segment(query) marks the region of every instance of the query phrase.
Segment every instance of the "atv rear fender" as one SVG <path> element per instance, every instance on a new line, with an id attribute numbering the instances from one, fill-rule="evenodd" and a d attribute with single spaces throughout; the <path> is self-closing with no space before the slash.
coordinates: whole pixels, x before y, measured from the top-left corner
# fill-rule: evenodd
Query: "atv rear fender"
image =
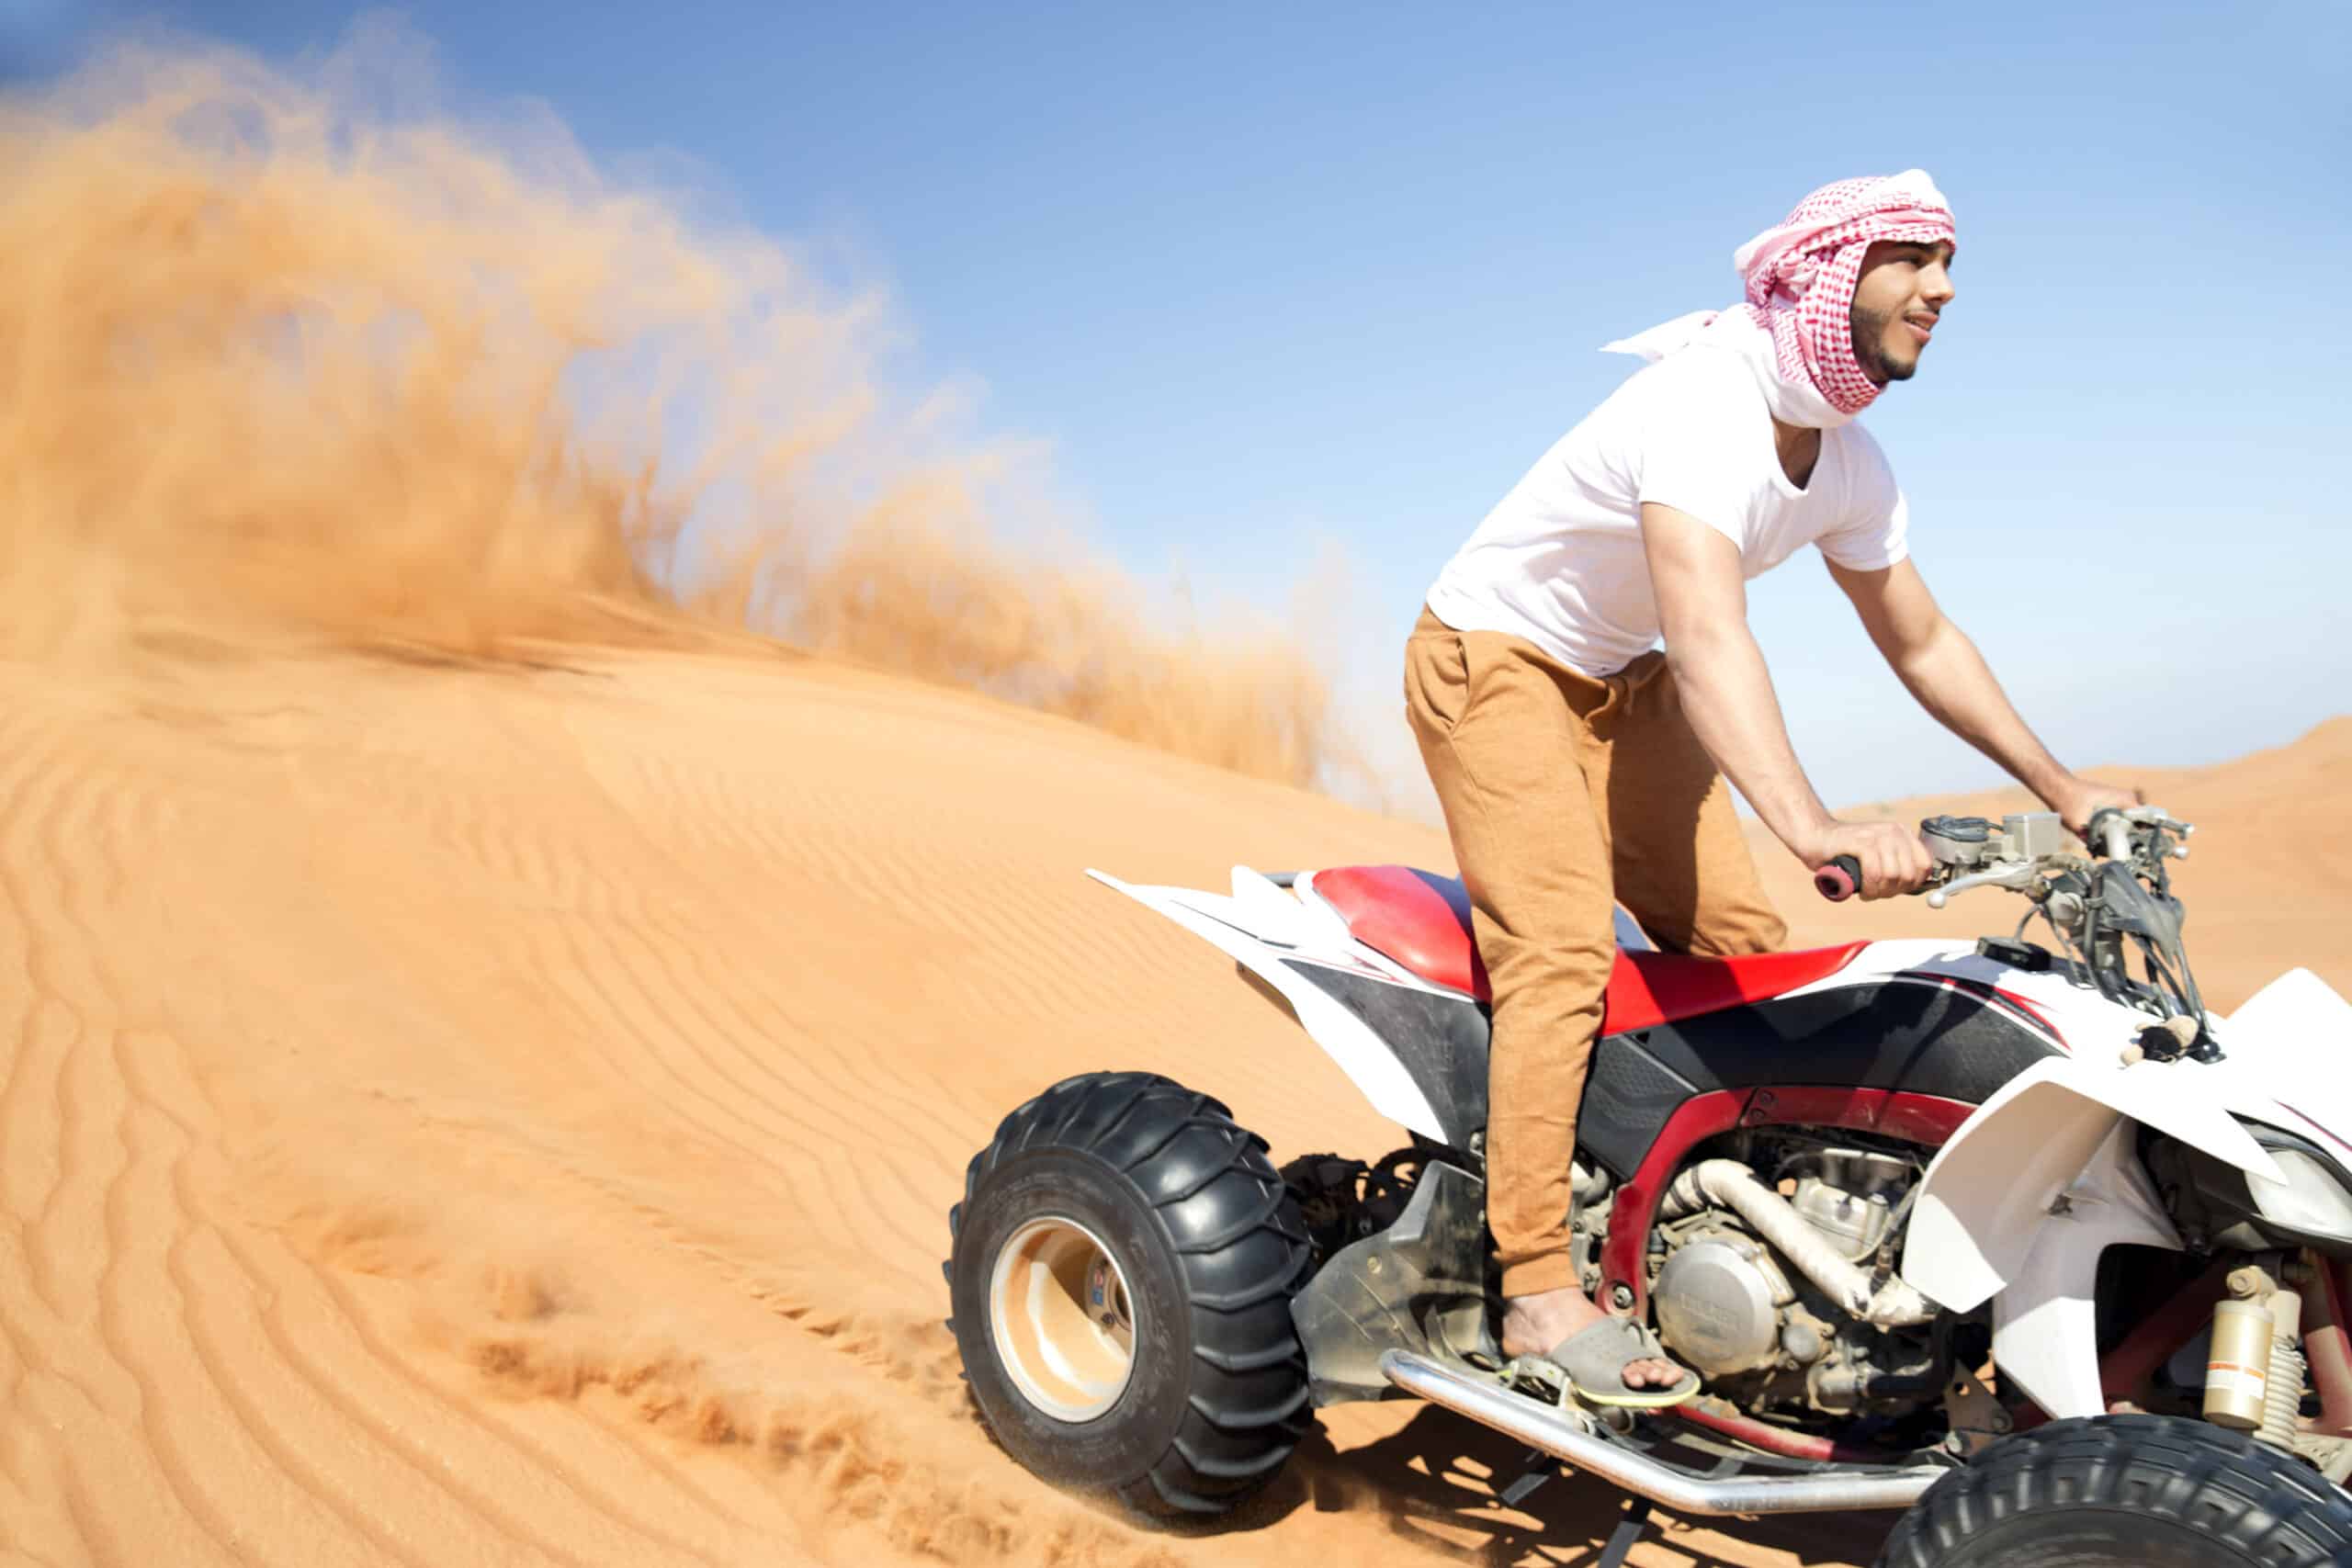
<path id="1" fill-rule="evenodd" d="M 1390 1046 L 1339 1001 L 1283 963 L 1308 949 L 1314 963 L 1350 962 L 1331 955 L 1351 944 L 1343 922 L 1321 904 L 1300 900 L 1250 867 L 1235 866 L 1231 897 L 1176 887 L 1130 885 L 1096 869 L 1087 875 L 1153 909 L 1224 951 L 1284 998 L 1306 1032 L 1367 1098 L 1375 1111 L 1414 1132 L 1442 1142 L 1448 1136 L 1437 1111 Z M 1421 984 L 1398 971 L 1383 970 L 1378 977 L 1394 984 Z"/>

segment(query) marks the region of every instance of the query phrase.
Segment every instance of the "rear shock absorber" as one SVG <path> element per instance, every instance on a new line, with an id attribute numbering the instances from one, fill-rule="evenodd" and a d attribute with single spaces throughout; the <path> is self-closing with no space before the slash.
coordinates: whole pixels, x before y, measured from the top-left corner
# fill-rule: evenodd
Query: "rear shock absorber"
<path id="1" fill-rule="evenodd" d="M 2268 1272 L 2256 1265 L 2233 1270 L 2227 1280 L 2231 1298 L 2217 1304 L 2212 1325 L 2202 1413 L 2214 1424 L 2250 1434 L 2282 1450 L 2292 1451 L 2307 1364 L 2300 1348 L 2301 1301 L 2299 1292 L 2279 1287 Z"/>
<path id="2" fill-rule="evenodd" d="M 2275 1326 L 2266 1308 L 2236 1292 L 2240 1270 L 2230 1277 L 2233 1298 L 2217 1303 L 2212 1321 L 2201 1411 L 2209 1422 L 2240 1432 L 2258 1432 L 2267 1417 L 2268 1378 Z"/>

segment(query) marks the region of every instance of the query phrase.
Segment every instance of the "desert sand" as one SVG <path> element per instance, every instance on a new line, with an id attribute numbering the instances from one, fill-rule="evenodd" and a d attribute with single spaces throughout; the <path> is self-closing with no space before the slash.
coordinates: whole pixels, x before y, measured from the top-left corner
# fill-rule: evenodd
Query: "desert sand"
<path id="1" fill-rule="evenodd" d="M 927 446 L 938 407 L 899 408 L 875 376 L 865 303 L 831 298 L 776 244 L 696 229 L 663 200 L 608 185 L 564 146 L 535 164 L 444 120 L 353 121 L 320 89 L 240 56 L 134 55 L 48 96 L 0 98 L 0 1562 L 32 1564 L 1024 1564 L 1573 1563 L 1616 1522 L 1615 1497 L 1564 1481 L 1512 1512 L 1492 1503 L 1515 1450 L 1446 1414 L 1397 1404 L 1333 1409 L 1269 1494 L 1216 1534 L 1157 1532 L 1034 1483 L 990 1444 L 960 1383 L 940 1267 L 966 1161 L 1019 1101 L 1071 1071 L 1150 1067 L 1219 1095 L 1277 1151 L 1380 1155 L 1399 1136 L 1217 953 L 1081 874 L 1221 886 L 1231 864 L 1450 863 L 1442 835 L 1310 792 L 1342 757 L 1324 687 L 1291 643 L 1159 631 L 1095 565 L 997 548 L 989 455 Z M 2201 977 L 2225 1008 L 2292 960 L 2352 987 L 2352 904 L 2337 828 L 2305 808 L 2352 797 L 2352 727 L 2339 722 L 2272 755 L 2143 782 L 2206 829 L 2184 874 Z M 1651 1565 L 1866 1562 L 1881 1537 L 1871 1520 L 1673 1528 L 1636 1556 Z M 1801 940 L 2003 924 L 2007 908 L 1828 909 L 1770 849 L 1767 869 Z"/>
<path id="2" fill-rule="evenodd" d="M 1449 863 L 1442 836 L 985 699 L 801 658 L 559 651 L 524 671 L 343 656 L 226 656 L 135 682 L 0 664 L 0 1553 L 27 1563 L 457 1563 L 1578 1562 L 1607 1534 L 1616 1505 L 1600 1488 L 1558 1482 L 1516 1513 L 1491 1505 L 1487 1480 L 1516 1455 L 1454 1417 L 1407 1404 L 1340 1408 L 1238 1527 L 1203 1539 L 1152 1532 L 1034 1483 L 990 1445 L 959 1383 L 939 1269 L 963 1165 L 1008 1108 L 1067 1072 L 1139 1066 L 1215 1090 L 1283 1155 L 1326 1146 L 1371 1156 L 1397 1138 L 1308 1043 L 1206 946 L 1081 877 L 1081 867 L 1215 887 L 1230 863 Z M 2207 985 L 2229 1007 L 2291 953 L 2339 986 L 2352 981 L 2346 890 L 2317 840 L 2277 838 L 2279 801 L 2345 797 L 2352 724 L 2336 723 L 2278 752 L 2160 780 L 2166 803 L 2206 824 L 2184 877 Z M 1825 1564 L 1869 1560 L 1877 1535 L 1865 1520 L 1671 1529 L 1638 1562 Z M 1828 910 L 1766 857 L 1801 935 L 1979 927 L 1974 910 Z"/>

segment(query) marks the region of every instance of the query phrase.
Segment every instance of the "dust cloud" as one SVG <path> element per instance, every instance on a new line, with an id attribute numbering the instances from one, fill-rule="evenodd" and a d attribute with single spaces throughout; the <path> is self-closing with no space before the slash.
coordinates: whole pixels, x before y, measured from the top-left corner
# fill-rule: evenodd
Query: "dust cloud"
<path id="1" fill-rule="evenodd" d="M 692 188 L 628 182 L 596 166 L 548 114 L 466 117 L 447 107 L 416 40 L 375 22 L 327 60 L 299 70 L 188 39 L 124 43 L 62 83 L 0 99 L 0 240 L 12 263 L 1 293 L 0 654 L 94 660 L 306 642 L 442 659 L 515 660 L 541 642 L 695 646 L 766 638 L 1039 707 L 1149 745 L 1260 777 L 1325 787 L 1360 775 L 1329 680 L 1302 639 L 1262 614 L 1182 612 L 1075 536 L 1016 512 L 1036 462 L 1015 444 L 960 434 L 947 394 L 896 390 L 887 370 L 899 329 L 885 299 L 838 282 L 792 246 L 711 215 Z"/>

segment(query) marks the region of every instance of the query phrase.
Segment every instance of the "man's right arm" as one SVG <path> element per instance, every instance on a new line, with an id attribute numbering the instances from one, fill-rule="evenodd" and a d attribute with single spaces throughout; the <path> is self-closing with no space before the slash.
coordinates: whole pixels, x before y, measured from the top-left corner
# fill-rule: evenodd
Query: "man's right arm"
<path id="1" fill-rule="evenodd" d="M 1890 822 L 1840 823 L 1825 809 L 1793 752 L 1765 660 L 1747 624 L 1745 582 L 1738 548 L 1730 538 L 1681 511 L 1655 502 L 1644 502 L 1640 513 L 1645 550 L 1669 659 L 1686 715 L 1702 746 L 1782 843 L 1810 868 L 1818 869 L 1841 853 L 1853 855 L 1863 869 L 1863 897 L 1878 897 L 1912 890 L 1923 884 L 1932 865 L 1916 833 Z"/>

